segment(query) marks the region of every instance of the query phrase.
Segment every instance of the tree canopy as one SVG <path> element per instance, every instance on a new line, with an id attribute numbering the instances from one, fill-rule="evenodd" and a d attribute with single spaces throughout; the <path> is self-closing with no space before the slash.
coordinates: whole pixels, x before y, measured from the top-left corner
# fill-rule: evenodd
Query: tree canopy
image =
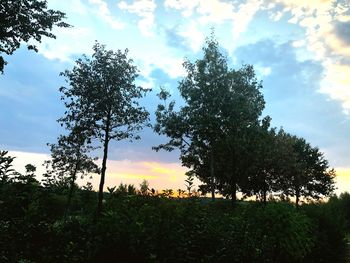
<path id="1" fill-rule="evenodd" d="M 188 175 L 197 177 L 203 183 L 200 187 L 203 193 L 211 192 L 213 199 L 216 191 L 227 197 L 231 197 L 234 205 L 236 201 L 236 194 L 239 190 L 245 196 L 255 195 L 266 203 L 268 194 L 283 195 L 295 197 L 297 205 L 300 197 L 309 198 L 317 198 L 330 195 L 334 187 L 334 173 L 329 168 L 327 162 L 317 148 L 313 148 L 304 140 L 288 134 L 282 129 L 270 128 L 271 117 L 261 117 L 266 103 L 261 92 L 262 84 L 256 77 L 253 66 L 244 64 L 239 70 L 229 69 L 227 56 L 223 55 L 213 34 L 206 41 L 203 51 L 203 57 L 193 62 L 186 60 L 183 65 L 187 73 L 185 77 L 179 82 L 178 88 L 185 105 L 175 111 L 175 101 L 169 101 L 170 95 L 166 90 L 162 89 L 158 95 L 162 102 L 158 107 L 156 112 L 157 122 L 154 128 L 155 132 L 169 137 L 169 142 L 154 147 L 155 150 L 164 149 L 168 151 L 179 148 L 181 152 L 180 157 L 182 164 L 190 169 Z"/>
<path id="2" fill-rule="evenodd" d="M 22 42 L 26 42 L 28 49 L 37 51 L 37 48 L 31 40 L 41 42 L 42 37 L 57 38 L 51 31 L 54 26 L 61 27 L 69 27 L 70 25 L 62 21 L 65 17 L 65 13 L 56 10 L 48 9 L 47 5 L 47 1 L 37 0 L 2 0 L 0 4 L 0 71 L 3 73 L 4 67 L 7 63 L 2 56 L 1 54 L 12 55 L 15 50 L 19 48 Z"/>
<path id="3" fill-rule="evenodd" d="M 144 96 L 147 91 L 141 87 L 136 85 L 135 81 L 138 75 L 138 71 L 132 60 L 128 58 L 128 50 L 123 51 L 119 50 L 115 52 L 111 50 L 106 50 L 104 45 L 97 43 L 93 46 L 94 53 L 91 58 L 84 56 L 76 61 L 76 64 L 72 70 L 67 70 L 62 73 L 69 85 L 60 89 L 67 110 L 65 116 L 59 119 L 69 130 L 77 119 L 84 127 L 84 131 L 86 135 L 90 140 L 97 139 L 102 143 L 103 151 L 103 157 L 101 171 L 101 178 L 99 188 L 99 194 L 98 213 L 100 213 L 102 208 L 103 191 L 106 169 L 109 142 L 112 140 L 139 139 L 138 133 L 148 122 L 149 114 L 144 107 L 140 106 L 138 100 Z"/>
<path id="4" fill-rule="evenodd" d="M 167 108 L 163 105 L 159 105 L 156 113 L 158 122 L 155 128 L 156 132 L 167 135 L 171 140 L 167 143 L 154 148 L 157 150 L 162 148 L 168 150 L 178 146 L 181 150 L 181 159 L 184 165 L 192 169 L 196 176 L 208 183 L 214 198 L 215 185 L 226 175 L 230 183 L 232 196 L 235 196 L 238 177 L 238 161 L 246 159 L 243 155 L 244 151 L 238 148 L 245 144 L 237 142 L 244 138 L 244 133 L 258 123 L 258 119 L 264 107 L 264 99 L 260 92 L 261 84 L 257 81 L 253 68 L 247 65 L 238 70 L 229 69 L 227 59 L 220 51 L 218 43 L 213 35 L 206 40 L 206 44 L 203 49 L 203 58 L 193 62 L 185 61 L 184 66 L 187 74 L 178 87 L 185 104 L 178 112 L 174 112 L 174 102 L 170 103 Z M 158 96 L 165 101 L 169 96 L 164 90 Z M 226 165 L 222 166 L 224 158 Z"/>

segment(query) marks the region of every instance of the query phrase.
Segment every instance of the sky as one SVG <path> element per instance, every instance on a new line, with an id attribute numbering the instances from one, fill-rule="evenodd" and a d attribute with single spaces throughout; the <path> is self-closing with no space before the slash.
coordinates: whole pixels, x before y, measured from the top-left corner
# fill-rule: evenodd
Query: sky
<path id="1" fill-rule="evenodd" d="M 330 165 L 337 170 L 337 193 L 350 191 L 350 6 L 349 1 L 314 0 L 247 0 L 243 1 L 209 0 L 134 0 L 130 1 L 108 0 L 48 0 L 48 7 L 65 12 L 71 28 L 53 28 L 56 39 L 44 39 L 38 46 L 39 52 L 28 51 L 24 45 L 12 55 L 5 58 L 8 62 L 4 74 L 0 76 L 0 149 L 9 151 L 11 156 L 16 156 L 14 164 L 17 171 L 23 171 L 26 164 L 31 163 L 37 166 L 39 174 L 45 172 L 42 163 L 50 157 L 47 143 L 54 143 L 62 130 L 56 120 L 65 113 L 58 89 L 65 84 L 64 78 L 59 75 L 62 71 L 73 68 L 75 60 L 85 54 L 89 55 L 96 40 L 113 50 L 127 49 L 139 71 L 138 85 L 153 89 L 142 102 L 151 113 L 151 122 L 155 120 L 154 114 L 158 101 L 156 95 L 161 86 L 167 88 L 177 102 L 182 103 L 177 89 L 178 83 L 186 74 L 182 66 L 184 59 L 194 60 L 201 57 L 203 43 L 213 27 L 221 49 L 227 56 L 230 67 L 238 69 L 244 64 L 253 64 L 259 79 L 263 81 L 263 92 L 266 104 L 263 115 L 271 115 L 273 126 L 282 127 L 288 132 L 304 138 L 323 152 Z M 141 134 L 142 140 L 134 142 L 111 142 L 107 167 L 106 186 L 114 186 L 121 182 L 139 185 L 143 179 L 149 180 L 150 187 L 159 189 L 174 188 L 185 188 L 185 170 L 179 160 L 179 152 L 155 152 L 151 148 L 167 140 L 146 128 Z M 96 187 L 99 180 L 98 176 L 94 176 L 92 182 Z"/>

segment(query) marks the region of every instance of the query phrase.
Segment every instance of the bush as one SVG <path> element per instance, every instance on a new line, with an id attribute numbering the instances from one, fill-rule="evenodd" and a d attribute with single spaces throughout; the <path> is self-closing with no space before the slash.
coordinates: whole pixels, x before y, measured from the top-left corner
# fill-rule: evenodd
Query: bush
<path id="1" fill-rule="evenodd" d="M 271 202 L 265 205 L 254 202 L 241 202 L 233 209 L 227 200 L 218 200 L 213 203 L 200 198 L 168 198 L 153 196 L 127 195 L 111 195 L 106 200 L 104 212 L 97 222 L 93 220 L 95 193 L 87 190 L 76 192 L 70 216 L 64 216 L 66 202 L 65 193 L 36 186 L 34 188 L 14 184 L 1 186 L 1 197 L 0 210 L 5 213 L 0 215 L 0 262 L 68 262 L 168 262 L 255 262 L 259 263 L 335 262 L 336 256 L 341 254 L 344 243 L 344 234 L 347 228 L 347 211 L 341 211 L 348 203 L 346 198 L 334 198 L 325 204 L 311 204 L 302 206 L 298 211 L 291 204 Z"/>

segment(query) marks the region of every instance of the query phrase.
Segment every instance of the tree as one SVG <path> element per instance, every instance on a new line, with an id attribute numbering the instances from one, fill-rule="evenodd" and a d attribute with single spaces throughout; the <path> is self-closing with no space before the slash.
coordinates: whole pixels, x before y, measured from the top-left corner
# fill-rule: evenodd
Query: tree
<path id="1" fill-rule="evenodd" d="M 12 163 L 15 158 L 16 157 L 7 156 L 8 152 L 9 151 L 1 151 L 0 149 L 0 181 L 2 182 L 6 182 L 8 181 L 10 176 L 13 175 L 14 171 L 14 169 L 12 169 Z"/>
<path id="2" fill-rule="evenodd" d="M 133 65 L 133 61 L 127 57 L 128 50 L 115 52 L 111 50 L 106 50 L 104 45 L 97 43 L 93 47 L 94 53 L 91 58 L 84 56 L 76 61 L 76 65 L 71 71 L 67 70 L 62 73 L 70 87 L 60 87 L 65 105 L 67 109 L 65 117 L 61 119 L 62 122 L 69 123 L 81 116 L 84 116 L 84 126 L 90 139 L 97 139 L 101 142 L 103 150 L 103 155 L 101 171 L 101 178 L 99 186 L 99 196 L 97 214 L 99 215 L 102 209 L 103 191 L 108 153 L 108 147 L 111 140 L 136 139 L 141 139 L 137 133 L 147 124 L 148 126 L 149 114 L 144 108 L 139 105 L 138 100 L 148 91 L 134 84 L 138 75 L 136 66 Z"/>
<path id="3" fill-rule="evenodd" d="M 159 98 L 165 102 L 159 106 L 156 113 L 157 119 L 155 131 L 170 138 L 169 142 L 155 147 L 156 151 L 160 149 L 171 150 L 178 147 L 181 151 L 181 160 L 183 165 L 191 169 L 201 181 L 206 183 L 212 194 L 212 198 L 215 199 L 215 191 L 220 181 L 231 187 L 230 194 L 235 202 L 239 174 L 245 172 L 245 167 L 248 163 L 243 155 L 245 143 L 250 138 L 247 138 L 248 130 L 257 123 L 264 107 L 263 95 L 260 93 L 261 83 L 257 81 L 252 66 L 247 65 L 236 71 L 228 68 L 227 58 L 220 52 L 218 43 L 213 35 L 206 40 L 206 44 L 203 48 L 204 57 L 192 63 L 188 60 L 183 64 L 187 74 L 178 87 L 185 104 L 178 112 L 173 111 L 175 102 L 165 103 L 170 94 L 163 90 L 159 93 Z M 222 167 L 225 162 L 225 171 L 219 171 Z"/>
<path id="4" fill-rule="evenodd" d="M 295 197 L 296 201 L 297 208 L 301 198 L 310 199 L 319 199 L 331 195 L 335 188 L 334 184 L 335 170 L 329 168 L 328 162 L 324 157 L 323 153 L 319 151 L 318 147 L 313 147 L 302 138 L 297 138 L 299 137 L 290 135 L 287 137 L 293 148 L 293 153 L 294 159 L 292 159 L 289 165 L 288 170 L 286 169 L 285 173 L 280 182 L 281 186 L 280 187 L 285 195 Z"/>
<path id="5" fill-rule="evenodd" d="M 3 72 L 4 67 L 7 63 L 1 55 L 3 53 L 7 55 L 12 55 L 15 50 L 19 48 L 22 41 L 27 43 L 31 40 L 41 42 L 42 37 L 57 38 L 54 34 L 50 32 L 54 26 L 63 27 L 68 27 L 71 26 L 61 20 L 65 18 L 65 13 L 47 8 L 47 1 L 33 0 L 2 0 L 0 4 L 0 71 Z M 37 47 L 32 44 L 27 44 L 28 49 L 37 51 Z"/>
<path id="6" fill-rule="evenodd" d="M 148 195 L 149 191 L 149 183 L 148 181 L 144 179 L 140 185 L 140 194 L 145 196 Z"/>
<path id="7" fill-rule="evenodd" d="M 25 174 L 20 174 L 22 173 L 16 172 L 14 174 L 13 181 L 20 182 L 18 183 L 29 185 L 39 185 L 39 183 L 35 178 L 36 166 L 35 166 L 31 164 L 27 164 L 26 166 L 25 164 Z"/>
<path id="8" fill-rule="evenodd" d="M 250 196 L 254 195 L 266 204 L 267 200 L 267 194 L 273 192 L 276 188 L 276 181 L 281 171 L 279 168 L 283 160 L 279 154 L 280 146 L 277 139 L 277 133 L 276 128 L 270 128 L 270 124 L 271 118 L 268 116 L 263 119 L 259 125 L 255 126 L 250 135 L 247 149 L 249 153 L 248 157 L 250 165 L 246 168 L 248 175 L 241 183 L 241 188 L 243 195 Z"/>
<path id="9" fill-rule="evenodd" d="M 193 174 L 192 175 L 191 171 L 187 173 L 186 172 L 187 179 L 185 179 L 185 183 L 186 183 L 185 185 L 188 192 L 188 197 L 191 197 L 191 194 L 194 182 L 193 183 L 194 179 Z"/>
<path id="10" fill-rule="evenodd" d="M 77 176 L 83 177 L 87 174 L 92 173 L 99 173 L 99 169 L 95 162 L 97 158 L 92 158 L 87 154 L 95 148 L 89 145 L 89 140 L 85 132 L 86 130 L 82 124 L 83 118 L 79 118 L 79 122 L 75 124 L 68 135 L 61 135 L 58 139 L 57 144 L 50 144 L 51 156 L 51 160 L 45 162 L 48 169 L 47 176 L 56 176 L 60 179 L 61 184 L 66 185 L 69 187 L 68 197 L 65 215 L 68 213 L 73 195 Z"/>
<path id="11" fill-rule="evenodd" d="M 157 123 L 155 127 L 155 131 L 170 137 L 170 141 L 166 144 L 154 148 L 157 150 L 161 149 L 170 150 L 176 147 L 181 149 L 182 164 L 190 168 L 196 164 L 203 163 L 203 156 L 199 153 L 206 152 L 210 154 L 210 184 L 213 200 L 215 197 L 215 176 L 214 165 L 215 145 L 218 138 L 220 138 L 220 128 L 219 103 L 221 91 L 228 87 L 226 75 L 228 70 L 226 58 L 219 51 L 218 44 L 213 35 L 206 40 L 206 45 L 203 49 L 204 55 L 203 59 L 197 60 L 194 64 L 187 60 L 183 65 L 188 75 L 180 82 L 178 88 L 185 104 L 178 113 L 173 111 L 175 102 L 171 102 L 167 108 L 165 105 L 159 105 L 157 111 Z M 165 101 L 169 96 L 163 89 L 159 95 L 159 98 Z"/>

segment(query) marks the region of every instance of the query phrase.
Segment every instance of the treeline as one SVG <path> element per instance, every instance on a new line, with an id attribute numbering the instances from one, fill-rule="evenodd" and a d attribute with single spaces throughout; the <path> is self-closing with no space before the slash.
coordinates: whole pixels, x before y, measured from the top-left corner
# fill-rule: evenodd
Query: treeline
<path id="1" fill-rule="evenodd" d="M 185 105 L 176 110 L 175 101 L 169 101 L 170 93 L 163 89 L 158 95 L 165 102 L 159 106 L 156 113 L 157 123 L 154 128 L 156 132 L 171 138 L 167 143 L 154 147 L 155 150 L 164 149 L 170 151 L 176 148 L 181 150 L 180 158 L 183 165 L 189 168 L 188 177 L 194 176 L 200 179 L 203 183 L 200 188 L 204 193 L 211 193 L 213 199 L 217 192 L 227 197 L 231 197 L 234 205 L 238 191 L 245 196 L 256 196 L 265 203 L 269 194 L 284 200 L 294 197 L 298 206 L 300 199 L 318 199 L 331 194 L 334 189 L 334 170 L 330 169 L 327 161 L 317 147 L 313 147 L 302 138 L 290 134 L 281 129 L 270 127 L 271 118 L 268 116 L 262 117 L 265 103 L 261 90 L 263 85 L 257 79 L 252 66 L 246 65 L 237 70 L 229 68 L 228 59 L 220 51 L 218 43 L 213 35 L 206 40 L 206 44 L 203 49 L 203 58 L 193 62 L 187 61 L 183 64 L 187 74 L 179 83 L 178 89 Z"/>
<path id="2" fill-rule="evenodd" d="M 79 262 L 212 262 L 287 262 L 319 262 L 340 263 L 344 254 L 345 242 L 345 235 L 350 229 L 350 195 L 346 193 L 339 197 L 331 197 L 327 203 L 317 203 L 303 204 L 297 210 L 288 202 L 268 202 L 265 206 L 258 202 L 238 202 L 234 210 L 229 201 L 222 199 L 212 202 L 203 197 L 175 198 L 151 191 L 146 183 L 142 183 L 138 189 L 131 185 L 121 185 L 117 188 L 109 188 L 104 199 L 104 209 L 98 221 L 94 220 L 97 202 L 98 193 L 92 190 L 91 184 L 81 187 L 75 184 L 73 193 L 70 197 L 71 187 L 70 182 L 44 180 L 42 185 L 35 178 L 35 168 L 27 165 L 25 174 L 13 173 L 7 181 L 0 181 L 0 261 L 5 263 L 10 262 L 32 263 Z"/>
<path id="3" fill-rule="evenodd" d="M 65 114 L 58 121 L 66 130 L 66 134 L 60 136 L 56 144 L 50 144 L 52 157 L 46 164 L 48 171 L 45 176 L 58 176 L 69 179 L 73 187 L 77 176 L 93 173 L 100 174 L 99 192 L 97 214 L 101 213 L 103 206 L 103 194 L 109 145 L 112 140 L 140 140 L 139 131 L 144 128 L 152 126 L 155 132 L 170 138 L 169 142 L 153 147 L 157 150 L 164 149 L 170 151 L 176 148 L 180 149 L 182 164 L 188 168 L 188 180 L 196 176 L 203 184 L 199 187 L 202 194 L 211 193 L 213 200 L 216 193 L 232 198 L 232 204 L 236 203 L 237 193 L 241 192 L 244 197 L 254 196 L 266 203 L 268 195 L 284 200 L 294 198 L 297 206 L 300 200 L 318 199 L 330 195 L 334 189 L 334 170 L 330 169 L 327 161 L 317 147 L 313 147 L 302 138 L 287 133 L 282 129 L 270 127 L 271 117 L 262 115 L 265 104 L 261 90 L 263 85 L 257 80 L 252 66 L 246 65 L 237 70 L 230 69 L 226 57 L 220 52 L 218 43 L 212 34 L 203 48 L 203 58 L 193 62 L 185 61 L 184 67 L 188 74 L 179 82 L 178 89 L 185 104 L 176 110 L 175 101 L 169 101 L 170 93 L 162 88 L 158 95 L 161 101 L 156 112 L 156 123 L 151 125 L 149 121 L 149 112 L 137 102 L 150 91 L 135 85 L 138 70 L 131 59 L 127 56 L 128 51 L 119 51 L 106 50 L 105 46 L 96 42 L 93 48 L 94 52 L 91 58 L 84 56 L 76 61 L 75 67 L 60 74 L 66 78 L 67 86 L 59 88 L 66 108 Z M 99 168 L 91 154 L 97 148 L 102 148 L 102 164 Z"/>

